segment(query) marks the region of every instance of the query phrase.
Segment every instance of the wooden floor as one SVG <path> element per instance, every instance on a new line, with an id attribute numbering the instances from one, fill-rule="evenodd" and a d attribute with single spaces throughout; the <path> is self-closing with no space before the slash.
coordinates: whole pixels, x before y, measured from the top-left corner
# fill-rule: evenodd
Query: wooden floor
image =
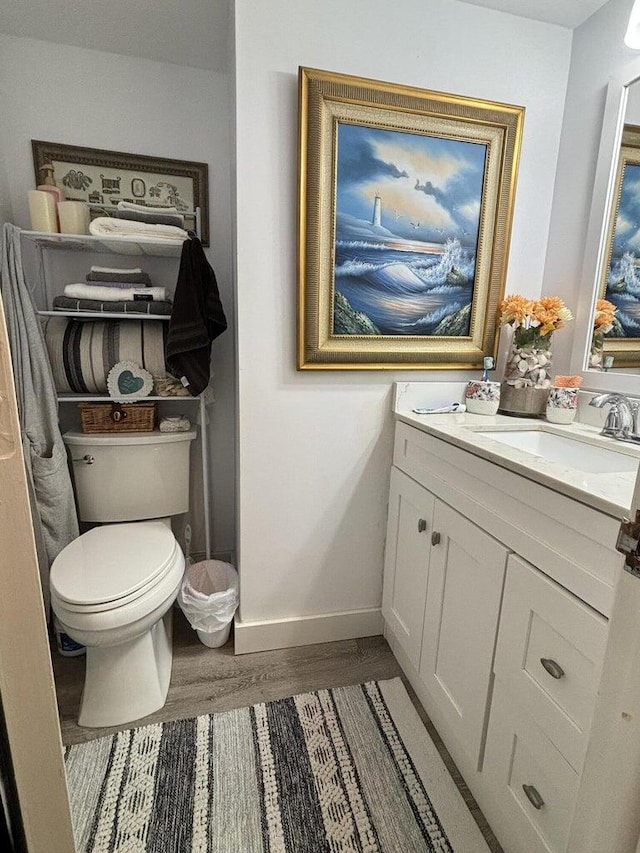
<path id="1" fill-rule="evenodd" d="M 203 645 L 180 611 L 176 607 L 174 615 L 174 654 L 171 684 L 166 704 L 161 710 L 139 721 L 135 725 L 166 721 L 247 706 L 312 690 L 357 684 L 366 681 L 401 677 L 414 704 L 481 830 L 492 853 L 503 853 L 483 816 L 402 672 L 387 643 L 382 636 L 234 656 L 232 639 L 223 647 L 214 650 Z M 66 745 L 83 742 L 122 729 L 131 728 L 132 724 L 104 729 L 88 729 L 77 726 L 77 719 L 84 675 L 84 656 L 72 658 L 60 656 L 54 646 L 52 656 L 63 740 Z"/>

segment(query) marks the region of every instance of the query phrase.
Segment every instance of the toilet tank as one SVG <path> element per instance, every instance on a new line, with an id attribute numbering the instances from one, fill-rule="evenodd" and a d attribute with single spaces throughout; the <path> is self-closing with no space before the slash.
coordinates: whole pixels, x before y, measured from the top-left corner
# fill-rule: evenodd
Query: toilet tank
<path id="1" fill-rule="evenodd" d="M 196 431 L 167 433 L 156 432 L 147 433 L 89 434 L 71 430 L 62 436 L 71 457 L 79 516 L 83 522 L 117 522 L 161 518 L 187 512 L 189 507 L 190 445 L 196 435 Z"/>

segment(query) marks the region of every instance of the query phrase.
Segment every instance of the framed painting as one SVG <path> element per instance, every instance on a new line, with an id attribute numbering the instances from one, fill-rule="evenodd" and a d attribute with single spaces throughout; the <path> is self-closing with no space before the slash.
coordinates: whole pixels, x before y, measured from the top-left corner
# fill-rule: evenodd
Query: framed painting
<path id="1" fill-rule="evenodd" d="M 524 113 L 524 108 L 300 67 L 299 76 L 298 352 L 297 369 L 479 368 L 487 354 L 495 357 L 497 344 L 497 306 L 503 295 Z"/>
<path id="2" fill-rule="evenodd" d="M 602 356 L 613 356 L 615 367 L 640 367 L 640 126 L 624 125 L 606 234 L 603 269 L 598 296 L 611 302 L 616 308 L 613 327 L 604 335 Z"/>
<path id="3" fill-rule="evenodd" d="M 156 208 L 175 208 L 185 218 L 185 229 L 197 231 L 204 247 L 209 245 L 208 187 L 208 167 L 206 163 L 191 162 L 32 140 L 32 148 L 36 185 L 51 181 L 65 191 L 67 199 L 83 201 L 91 205 L 91 217 L 106 215 L 122 200 Z"/>

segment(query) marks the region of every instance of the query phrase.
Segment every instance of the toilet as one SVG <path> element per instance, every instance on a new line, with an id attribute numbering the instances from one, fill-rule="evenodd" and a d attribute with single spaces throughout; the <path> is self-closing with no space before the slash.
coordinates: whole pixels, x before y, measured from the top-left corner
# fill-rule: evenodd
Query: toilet
<path id="1" fill-rule="evenodd" d="M 93 434 L 71 431 L 62 436 L 71 456 L 79 519 L 96 525 L 67 545 L 53 561 L 50 574 L 51 607 L 62 630 L 72 639 L 86 647 L 86 670 L 79 719 L 80 726 L 107 727 L 132 722 L 162 708 L 166 700 L 172 667 L 172 607 L 181 586 L 185 565 L 184 555 L 171 530 L 171 516 L 187 512 L 189 501 L 189 449 L 196 432 Z"/>

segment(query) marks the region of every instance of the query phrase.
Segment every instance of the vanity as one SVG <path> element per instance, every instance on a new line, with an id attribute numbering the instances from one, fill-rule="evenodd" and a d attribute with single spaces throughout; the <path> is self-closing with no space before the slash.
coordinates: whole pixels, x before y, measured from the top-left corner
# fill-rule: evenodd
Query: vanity
<path id="1" fill-rule="evenodd" d="M 385 636 L 506 853 L 561 853 L 569 848 L 572 823 L 602 671 L 615 586 L 623 559 L 614 546 L 621 518 L 630 508 L 640 457 L 640 448 L 600 437 L 598 427 L 578 423 L 562 427 L 537 420 L 465 414 L 416 415 L 411 410 L 412 387 L 398 385 L 383 589 Z"/>

